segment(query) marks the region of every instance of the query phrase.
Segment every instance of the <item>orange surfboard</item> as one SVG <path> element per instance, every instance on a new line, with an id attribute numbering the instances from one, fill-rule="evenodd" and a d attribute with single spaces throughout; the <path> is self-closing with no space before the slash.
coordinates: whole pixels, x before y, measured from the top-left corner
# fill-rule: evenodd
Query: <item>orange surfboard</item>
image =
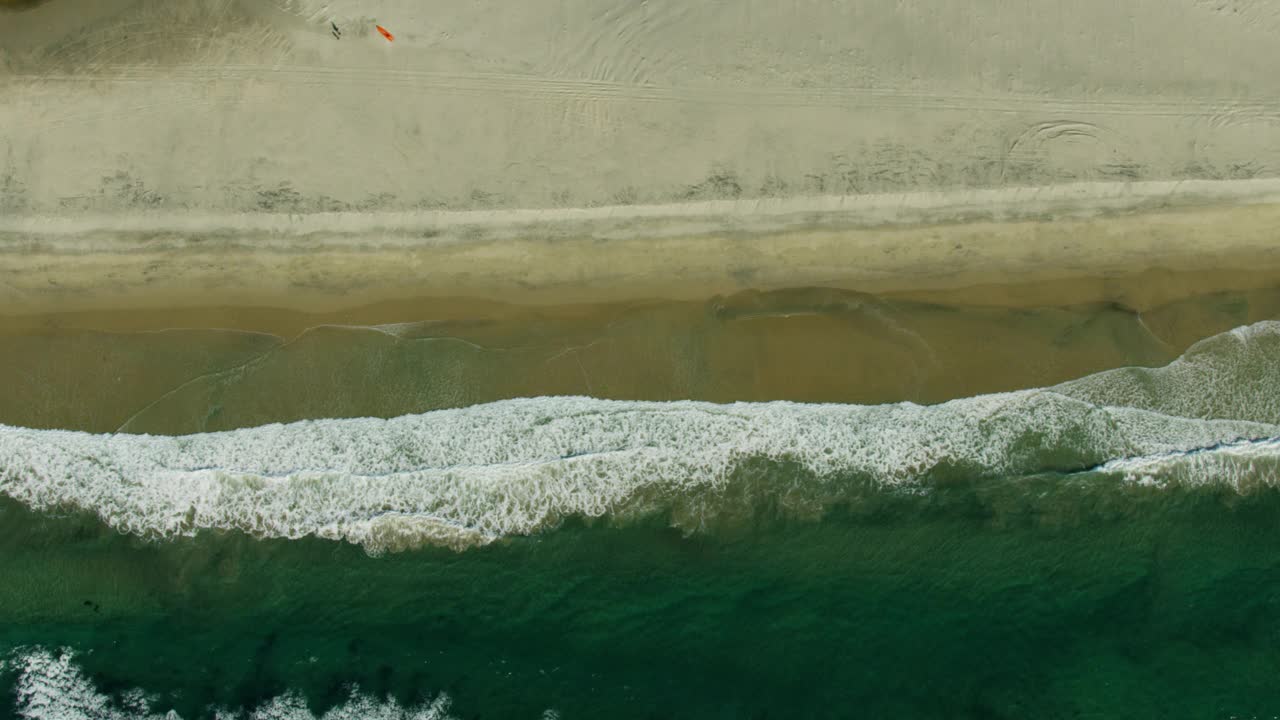
<path id="1" fill-rule="evenodd" d="M 394 36 L 390 32 L 380 25 L 375 25 L 376 28 L 380 34 L 386 38 L 389 42 L 394 40 Z"/>

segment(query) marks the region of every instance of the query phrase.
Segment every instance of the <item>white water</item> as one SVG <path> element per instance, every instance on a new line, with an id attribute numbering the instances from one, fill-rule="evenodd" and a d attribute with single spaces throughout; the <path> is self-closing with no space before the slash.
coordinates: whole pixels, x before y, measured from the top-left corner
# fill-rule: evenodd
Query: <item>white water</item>
<path id="1" fill-rule="evenodd" d="M 1280 323 L 1262 323 L 1205 340 L 1163 370 L 1113 370 L 1054 388 L 974 397 L 926 407 L 907 403 L 881 406 L 611 401 L 574 397 L 521 399 L 392 419 L 319 420 L 181 437 L 102 435 L 0 426 L 0 492 L 38 510 L 73 508 L 90 511 L 121 531 L 148 537 L 188 536 L 202 529 L 238 530 L 260 537 L 295 538 L 310 535 L 359 543 L 372 553 L 432 543 L 460 548 L 553 527 L 565 517 L 628 516 L 690 498 L 709 498 L 677 521 L 691 531 L 715 512 L 714 494 L 728 485 L 744 461 L 762 459 L 795 464 L 806 473 L 789 473 L 771 493 L 801 508 L 815 496 L 835 496 L 851 478 L 904 490 L 926 489 L 930 474 L 956 468 L 983 476 L 1017 476 L 1049 470 L 1076 470 L 1101 465 L 1149 482 L 1155 471 L 1189 483 L 1215 480 L 1207 455 L 1177 455 L 1203 447 L 1280 436 Z M 1157 456 L 1151 471 L 1113 461 Z M 1263 442 L 1255 452 L 1266 455 L 1280 450 Z"/>
<path id="2" fill-rule="evenodd" d="M 1115 460 L 1107 463 L 1097 469 L 1101 473 L 1117 473 L 1132 482 L 1161 486 L 1200 484 L 1207 480 L 1246 492 L 1254 487 L 1280 486 L 1280 437 L 1257 441 L 1233 443 L 1208 449 Z"/>
<path id="3" fill-rule="evenodd" d="M 14 710 L 17 717 L 27 720 L 182 720 L 174 711 L 159 713 L 151 709 L 152 703 L 141 690 L 130 691 L 119 704 L 97 690 L 74 663 L 74 654 L 66 650 L 56 653 L 37 648 L 18 653 L 11 661 L 17 674 Z M 414 707 L 403 707 L 393 699 L 381 700 L 353 691 L 347 701 L 332 708 L 317 718 L 308 708 L 300 696 L 290 693 L 278 697 L 251 711 L 219 709 L 213 712 L 217 720 L 245 719 L 250 720 L 451 720 L 449 696 L 441 694 L 429 703 Z"/>

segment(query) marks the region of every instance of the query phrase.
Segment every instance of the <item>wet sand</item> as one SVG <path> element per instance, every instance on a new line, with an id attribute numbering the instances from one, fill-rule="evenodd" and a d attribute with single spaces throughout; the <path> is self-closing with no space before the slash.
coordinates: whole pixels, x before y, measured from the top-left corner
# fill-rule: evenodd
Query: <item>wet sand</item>
<path id="1" fill-rule="evenodd" d="M 1200 338 L 1259 320 L 1280 318 L 1280 282 L 1264 289 L 1194 294 L 1191 274 L 1153 273 L 1113 285 L 1084 283 L 1077 294 L 1108 287 L 1120 296 L 1155 298 L 1182 287 L 1179 299 L 1137 310 L 1115 302 L 1031 305 L 1047 288 L 984 287 L 922 301 L 819 288 L 740 293 L 697 301 L 663 301 L 539 306 L 456 299 L 418 298 L 329 313 L 230 307 L 59 314 L 6 318 L 0 329 L 0 371 L 13 382 L 0 400 L 0 424 L 99 431 L 190 433 L 317 417 L 392 416 L 516 397 L 581 394 L 613 399 L 878 403 L 908 400 L 927 404 L 984 393 L 1050 385 L 1111 367 L 1164 365 Z"/>
<path id="2" fill-rule="evenodd" d="M 1084 198 L 1067 197 L 1062 204 L 1076 215 L 1016 219 L 1046 209 L 1038 194 L 1054 197 L 1053 187 L 1018 199 L 1015 191 L 1003 191 L 1012 220 L 959 221 L 953 218 L 966 206 L 957 202 L 919 211 L 953 219 L 924 223 L 877 220 L 874 203 L 849 211 L 865 223 L 853 225 L 843 213 L 746 214 L 720 208 L 705 216 L 602 214 L 602 219 L 575 221 L 560 216 L 532 223 L 450 216 L 395 218 L 401 225 L 379 229 L 377 217 L 247 219 L 210 226 L 194 217 L 147 217 L 66 222 L 32 219 L 0 223 L 0 304 L 9 315 L 101 310 L 242 305 L 328 312 L 409 297 L 471 298 L 545 304 L 615 302 L 642 299 L 703 299 L 714 294 L 818 285 L 876 294 L 956 292 L 974 286 L 1036 287 L 1022 302 L 1057 305 L 1116 301 L 1138 310 L 1191 294 L 1270 287 L 1280 275 L 1280 203 L 1271 202 L 1272 181 L 1258 181 L 1246 204 L 1191 205 L 1192 196 L 1173 209 L 1146 209 L 1151 196 L 1119 188 L 1130 209 L 1097 214 L 1113 200 L 1114 185 L 1092 185 Z M 1153 284 L 1137 292 L 1125 290 L 1126 280 L 1154 270 L 1186 275 L 1177 286 Z M 898 196 L 906 207 L 938 196 Z"/>
<path id="3" fill-rule="evenodd" d="M 880 403 L 908 400 L 923 403 L 1052 384 L 1120 365 L 1164 365 L 1200 338 L 1258 320 L 1280 317 L 1280 204 L 1270 202 L 1271 182 L 1201 184 L 1180 194 L 1106 185 L 1050 189 L 985 205 L 1000 218 L 959 219 L 972 194 L 916 196 L 895 206 L 883 198 L 858 198 L 849 212 L 775 213 L 701 206 L 572 218 L 532 213 L 530 222 L 514 223 L 511 214 L 393 216 L 367 215 L 274 220 L 256 215 L 233 228 L 160 215 L 66 221 L 29 219 L 2 223 L 14 241 L 0 251 L 5 314 L 0 314 L 0 366 L 17 388 L 0 400 L 0 423 L 100 431 L 195 432 L 314 417 L 391 416 L 515 397 L 574 394 L 618 399 Z"/>

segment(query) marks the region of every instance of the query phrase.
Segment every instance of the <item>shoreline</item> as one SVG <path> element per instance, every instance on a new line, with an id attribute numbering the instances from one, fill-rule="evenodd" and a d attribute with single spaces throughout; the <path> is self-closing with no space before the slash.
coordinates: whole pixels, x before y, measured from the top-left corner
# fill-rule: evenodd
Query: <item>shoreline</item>
<path id="1" fill-rule="evenodd" d="M 219 224 L 196 215 L 149 215 L 54 221 L 18 217 L 0 221 L 0 305 L 8 316 L 153 308 L 256 307 L 328 313 L 410 298 L 497 300 L 517 306 L 698 299 L 744 291 L 817 286 L 881 295 L 963 302 L 966 288 L 984 288 L 975 304 L 1050 305 L 1115 302 L 1137 311 L 1192 295 L 1280 286 L 1280 180 L 1085 184 L 1037 189 L 833 198 L 705 203 L 626 208 L 510 211 L 327 216 L 234 216 Z M 965 209 L 998 196 L 1006 201 L 992 204 L 991 219 L 963 221 Z M 1181 276 L 1177 282 L 1141 282 L 1152 273 Z M 817 212 L 812 207 L 843 204 L 847 211 Z M 516 222 L 541 215 L 543 222 Z"/>

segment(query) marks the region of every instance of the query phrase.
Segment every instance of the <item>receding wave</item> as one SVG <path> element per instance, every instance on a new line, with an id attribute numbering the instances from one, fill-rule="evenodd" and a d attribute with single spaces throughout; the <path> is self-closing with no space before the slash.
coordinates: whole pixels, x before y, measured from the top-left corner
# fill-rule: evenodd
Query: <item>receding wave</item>
<path id="1" fill-rule="evenodd" d="M 665 513 L 676 526 L 691 532 L 713 526 L 735 507 L 762 501 L 796 516 L 814 515 L 860 491 L 926 493 L 934 484 L 958 478 L 1007 478 L 1090 471 L 1148 484 L 1226 482 L 1240 489 L 1276 481 L 1280 431 L 1280 322 L 1265 322 L 1208 338 L 1166 368 L 1112 370 L 1054 387 L 974 397 L 926 407 L 909 403 L 875 406 L 775 403 L 623 402 L 570 396 L 523 399 L 391 419 L 317 420 L 190 436 L 102 435 L 0 426 L 0 491 L 37 510 L 89 510 L 120 531 L 155 539 L 193 534 L 203 529 L 238 530 L 263 538 L 314 536 L 358 543 L 373 553 L 430 544 L 461 548 L 552 528 L 570 516 L 619 522 Z"/>

